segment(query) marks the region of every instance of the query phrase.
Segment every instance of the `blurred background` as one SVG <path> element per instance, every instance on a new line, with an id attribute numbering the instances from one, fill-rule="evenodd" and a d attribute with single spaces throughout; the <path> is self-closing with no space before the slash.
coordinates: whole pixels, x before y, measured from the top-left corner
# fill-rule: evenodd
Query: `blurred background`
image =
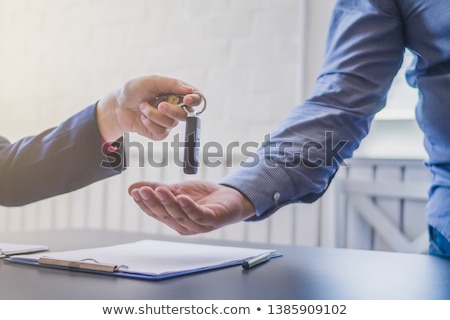
<path id="1" fill-rule="evenodd" d="M 156 74 L 179 78 L 199 88 L 207 96 L 208 108 L 202 116 L 202 142 L 215 141 L 224 146 L 234 143 L 259 142 L 297 105 L 311 92 L 321 65 L 329 18 L 334 4 L 332 0 L 20 0 L 0 0 L 0 134 L 13 141 L 57 125 L 68 117 L 95 102 L 108 92 L 130 78 L 145 74 Z M 399 251 L 422 251 L 424 223 L 424 187 L 428 178 L 422 164 L 425 156 L 422 146 L 422 137 L 414 120 L 414 109 L 417 93 L 405 84 L 402 71 L 393 84 L 387 108 L 378 115 L 371 132 L 355 155 L 355 160 L 342 170 L 340 178 L 346 185 L 333 186 L 321 200 L 313 204 L 290 205 L 266 221 L 258 223 L 242 223 L 200 237 L 317 246 L 336 246 Z M 73 228 L 96 228 L 169 234 L 174 235 L 172 231 L 153 221 L 138 210 L 126 193 L 127 185 L 138 180 L 158 180 L 169 182 L 186 179 L 179 168 L 140 168 L 131 166 L 125 174 L 95 184 L 79 191 L 20 208 L 0 208 L 0 231 L 43 230 Z M 351 201 L 352 184 L 346 184 L 355 177 L 371 184 L 375 181 L 419 186 L 410 199 L 406 192 L 396 198 L 376 199 L 372 189 L 366 196 L 372 204 L 376 204 L 383 221 L 399 232 L 401 239 L 389 240 L 390 235 L 378 235 L 385 224 L 375 226 L 369 215 Z M 202 168 L 196 177 L 216 181 L 234 168 L 221 167 L 214 169 Z M 183 132 L 185 126 L 179 125 L 165 141 L 172 141 L 174 134 Z M 146 142 L 133 134 L 131 140 Z M 155 151 L 163 144 L 154 143 Z"/>

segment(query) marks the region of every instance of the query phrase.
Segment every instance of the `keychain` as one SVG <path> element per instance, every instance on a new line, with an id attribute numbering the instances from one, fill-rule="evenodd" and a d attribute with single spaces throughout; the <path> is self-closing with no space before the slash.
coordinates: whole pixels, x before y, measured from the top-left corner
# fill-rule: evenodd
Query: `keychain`
<path id="1" fill-rule="evenodd" d="M 157 106 L 160 102 L 165 101 L 169 103 L 183 108 L 187 115 L 186 122 L 184 146 L 183 167 L 185 174 L 196 174 L 199 166 L 200 133 L 200 126 L 201 122 L 199 116 L 206 108 L 206 100 L 202 93 L 195 91 L 197 92 L 193 92 L 201 97 L 203 104 L 202 108 L 198 111 L 194 108 L 186 106 L 183 102 L 184 95 L 168 95 L 160 96 L 154 99 L 151 104 Z"/>

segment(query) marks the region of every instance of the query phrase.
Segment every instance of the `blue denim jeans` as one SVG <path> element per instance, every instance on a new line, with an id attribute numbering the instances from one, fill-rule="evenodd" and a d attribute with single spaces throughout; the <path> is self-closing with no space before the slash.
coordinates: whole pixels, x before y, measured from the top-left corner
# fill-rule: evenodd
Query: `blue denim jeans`
<path id="1" fill-rule="evenodd" d="M 450 241 L 446 238 L 438 231 L 433 227 L 429 226 L 428 230 L 429 232 L 430 245 L 429 252 L 430 255 L 442 257 L 450 259 Z"/>

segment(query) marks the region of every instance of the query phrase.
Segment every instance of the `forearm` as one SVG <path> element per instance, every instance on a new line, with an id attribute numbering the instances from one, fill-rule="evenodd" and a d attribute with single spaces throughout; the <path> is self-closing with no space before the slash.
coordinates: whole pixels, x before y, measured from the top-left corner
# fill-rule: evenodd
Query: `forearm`
<path id="1" fill-rule="evenodd" d="M 114 169 L 107 165 L 111 161 L 102 153 L 102 138 L 99 131 L 96 119 L 96 106 L 90 106 L 62 123 L 57 127 L 46 131 L 36 136 L 22 139 L 12 144 L 4 140 L 0 144 L 0 204 L 8 206 L 18 206 L 75 190 L 96 181 L 113 175 L 123 170 L 125 164 L 121 163 Z"/>
<path id="2" fill-rule="evenodd" d="M 270 137 L 270 141 L 266 141 L 261 148 L 238 169 L 223 179 L 220 183 L 234 188 L 242 192 L 252 203 L 256 210 L 256 215 L 252 218 L 257 220 L 265 218 L 287 204 L 298 202 L 312 202 L 318 199 L 326 190 L 344 159 L 351 157 L 354 150 L 358 147 L 361 139 L 368 133 L 371 117 L 358 118 L 344 111 L 338 110 L 321 110 L 329 108 L 311 104 L 304 104 L 294 110 L 291 114 Z"/>
<path id="3" fill-rule="evenodd" d="M 256 214 L 252 219 L 263 219 L 284 205 L 295 202 L 312 202 L 319 198 L 326 190 L 343 160 L 352 156 L 353 152 L 368 132 L 372 120 L 375 114 L 384 107 L 388 89 L 402 61 L 404 46 L 401 19 L 393 13 L 377 7 L 377 1 L 366 0 L 356 3 L 339 0 L 334 11 L 328 39 L 324 64 L 311 97 L 302 104 L 296 107 L 259 150 L 256 156 L 220 182 L 239 190 L 250 199 L 256 210 Z M 390 9 L 395 10 L 395 3 Z"/>

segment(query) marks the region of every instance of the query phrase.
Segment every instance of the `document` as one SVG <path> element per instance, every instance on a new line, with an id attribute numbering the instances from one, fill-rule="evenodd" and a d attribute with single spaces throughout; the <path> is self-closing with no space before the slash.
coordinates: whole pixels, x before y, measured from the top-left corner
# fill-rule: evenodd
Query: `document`
<path id="1" fill-rule="evenodd" d="M 8 261 L 40 266 L 66 269 L 74 271 L 80 271 L 102 273 L 114 276 L 132 277 L 146 279 L 164 279 L 197 272 L 239 265 L 251 258 L 267 253 L 271 259 L 282 255 L 274 250 L 199 244 L 152 240 L 143 240 L 130 243 L 110 246 L 61 252 L 49 252 L 37 254 L 14 256 L 8 259 Z"/>
<path id="2" fill-rule="evenodd" d="M 45 245 L 27 244 L 6 243 L 0 242 L 0 258 L 17 254 L 33 253 L 34 252 L 44 251 L 48 250 L 48 246 Z"/>

